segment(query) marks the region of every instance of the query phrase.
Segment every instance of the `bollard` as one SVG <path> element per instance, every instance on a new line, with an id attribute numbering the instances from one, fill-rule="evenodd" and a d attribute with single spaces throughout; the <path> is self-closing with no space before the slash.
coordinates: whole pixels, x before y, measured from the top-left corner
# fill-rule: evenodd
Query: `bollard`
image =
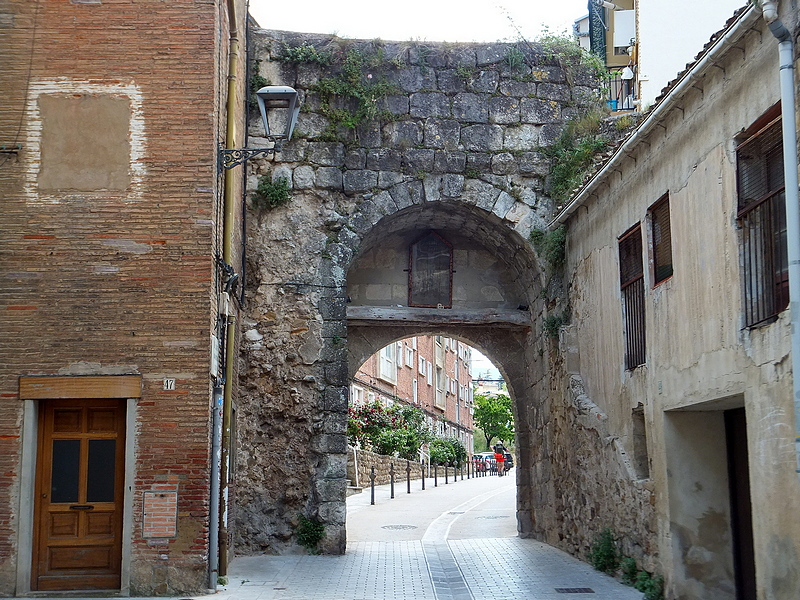
<path id="1" fill-rule="evenodd" d="M 449 466 L 445 464 L 445 484 L 448 484 L 448 476 Z"/>
<path id="2" fill-rule="evenodd" d="M 393 461 L 391 464 L 390 462 L 390 497 L 392 500 L 395 496 L 394 491 L 394 474 L 395 474 Z"/>
<path id="3" fill-rule="evenodd" d="M 438 487 L 438 464 L 436 465 L 434 465 L 434 486 L 437 487 Z"/>
<path id="4" fill-rule="evenodd" d="M 471 461 L 468 461 L 466 464 L 467 480 L 471 479 L 470 478 L 470 467 Z"/>
<path id="5" fill-rule="evenodd" d="M 462 464 L 460 464 L 459 468 L 462 482 L 464 479 L 464 465 Z"/>
<path id="6" fill-rule="evenodd" d="M 375 479 L 376 477 L 374 464 L 371 468 L 370 478 L 371 482 L 371 505 L 375 505 Z"/>
<path id="7" fill-rule="evenodd" d="M 411 492 L 411 476 L 410 478 L 411 469 L 409 460 L 407 460 L 406 472 L 407 474 L 407 493 L 410 494 Z"/>
<path id="8" fill-rule="evenodd" d="M 423 492 L 425 489 L 426 477 L 425 468 L 425 464 L 423 460 L 421 463 L 421 474 L 422 488 Z"/>

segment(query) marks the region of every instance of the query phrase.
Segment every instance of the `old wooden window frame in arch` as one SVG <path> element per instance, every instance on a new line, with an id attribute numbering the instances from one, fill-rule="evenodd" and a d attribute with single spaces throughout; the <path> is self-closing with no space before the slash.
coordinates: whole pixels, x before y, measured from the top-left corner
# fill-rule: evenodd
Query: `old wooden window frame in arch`
<path id="1" fill-rule="evenodd" d="M 437 232 L 431 230 L 420 237 L 409 246 L 408 279 L 408 303 L 409 307 L 434 308 L 452 308 L 453 252 L 453 245 Z"/>

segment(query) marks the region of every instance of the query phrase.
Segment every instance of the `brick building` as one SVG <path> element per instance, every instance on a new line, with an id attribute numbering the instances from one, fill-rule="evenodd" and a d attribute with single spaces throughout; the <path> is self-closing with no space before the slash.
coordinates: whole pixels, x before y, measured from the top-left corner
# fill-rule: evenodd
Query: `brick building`
<path id="1" fill-rule="evenodd" d="M 216 515 L 227 472 L 223 461 L 221 495 L 214 489 L 219 477 L 212 469 L 212 419 L 212 407 L 228 407 L 233 394 L 235 337 L 238 306 L 237 276 L 242 272 L 242 168 L 224 171 L 218 167 L 218 146 L 243 146 L 245 0 L 147 2 L 84 0 L 9 0 L 0 4 L 0 49 L 5 61 L 0 77 L 0 195 L 3 199 L 1 253 L 0 334 L 0 596 L 21 595 L 33 591 L 103 589 L 134 595 L 173 594 L 202 590 L 215 581 Z M 225 562 L 225 526 L 222 522 L 223 569 Z"/>
<path id="2" fill-rule="evenodd" d="M 356 404 L 377 400 L 388 403 L 403 402 L 423 409 L 433 430 L 438 435 L 458 438 L 469 452 L 473 452 L 473 395 L 471 365 L 471 347 L 465 343 L 443 336 L 426 335 L 407 338 L 386 346 L 366 360 L 358 370 L 350 385 L 350 402 Z"/>

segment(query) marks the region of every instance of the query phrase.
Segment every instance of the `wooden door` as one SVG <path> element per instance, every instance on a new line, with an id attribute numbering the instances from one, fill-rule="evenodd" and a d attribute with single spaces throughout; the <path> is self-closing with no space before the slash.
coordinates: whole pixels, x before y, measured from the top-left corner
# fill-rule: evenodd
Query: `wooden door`
<path id="1" fill-rule="evenodd" d="M 125 427 L 125 400 L 78 400 L 49 400 L 41 402 L 36 486 L 35 533 L 32 578 L 32 590 L 120 589 L 122 512 L 123 506 Z"/>

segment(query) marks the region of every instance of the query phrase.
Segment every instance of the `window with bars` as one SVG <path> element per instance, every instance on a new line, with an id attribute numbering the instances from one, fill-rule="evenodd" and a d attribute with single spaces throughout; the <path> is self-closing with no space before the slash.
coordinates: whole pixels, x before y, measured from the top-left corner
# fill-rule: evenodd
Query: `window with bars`
<path id="1" fill-rule="evenodd" d="M 657 285 L 672 276 L 673 270 L 669 194 L 665 195 L 649 209 L 649 215 L 653 262 L 653 285 Z"/>
<path id="2" fill-rule="evenodd" d="M 645 363 L 645 336 L 644 281 L 641 228 L 638 223 L 634 228 L 625 233 L 619 240 L 620 279 L 625 340 L 625 368 L 630 370 Z"/>
<path id="3" fill-rule="evenodd" d="M 755 326 L 771 321 L 788 306 L 789 297 L 788 284 L 788 262 L 781 122 L 778 104 L 744 134 L 744 140 L 737 148 L 737 174 L 738 216 L 741 233 L 744 314 L 746 326 Z"/>

